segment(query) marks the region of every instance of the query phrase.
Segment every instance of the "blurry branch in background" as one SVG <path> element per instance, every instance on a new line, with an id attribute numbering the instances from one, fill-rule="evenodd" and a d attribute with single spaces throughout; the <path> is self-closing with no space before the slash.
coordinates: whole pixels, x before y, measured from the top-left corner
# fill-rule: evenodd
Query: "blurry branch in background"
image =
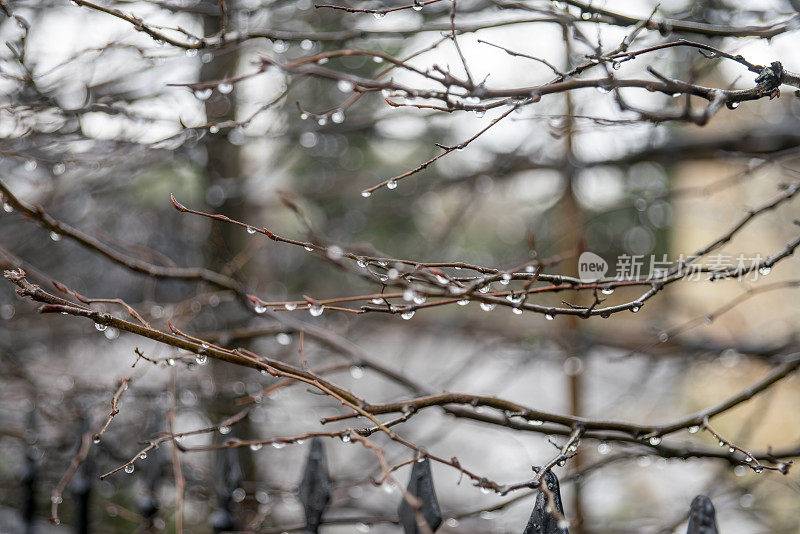
<path id="1" fill-rule="evenodd" d="M 167 419 L 169 426 L 169 434 L 166 438 L 171 440 L 172 450 L 172 456 L 173 476 L 175 481 L 176 503 L 176 533 L 181 533 L 183 528 L 185 493 L 186 482 L 183 474 L 179 450 L 178 436 L 174 430 L 177 407 L 177 399 L 178 395 L 177 384 L 177 371 L 173 370 L 171 376 L 171 404 L 167 413 Z"/>
<path id="2" fill-rule="evenodd" d="M 557 19 L 543 19 L 542 22 L 556 22 L 570 24 L 586 21 L 623 27 L 641 27 L 664 34 L 675 33 L 685 33 L 717 37 L 756 37 L 768 39 L 793 29 L 799 16 L 795 15 L 784 20 L 761 26 L 739 27 L 665 19 L 660 21 L 644 18 L 635 18 L 593 6 L 589 3 L 568 1 L 568 5 L 576 7 L 582 15 L 589 14 L 589 18 L 573 15 L 568 10 L 551 9 L 550 13 Z M 73 0 L 74 4 L 118 18 L 130 24 L 137 31 L 143 32 L 153 38 L 183 49 L 201 49 L 219 47 L 231 42 L 240 43 L 248 40 L 266 37 L 287 40 L 310 38 L 318 40 L 343 40 L 370 35 L 368 29 L 358 33 L 335 33 L 331 34 L 312 32 L 297 34 L 287 32 L 240 34 L 223 33 L 217 36 L 193 36 L 188 40 L 171 39 L 167 34 L 186 36 L 184 31 L 175 28 L 163 31 L 156 30 L 134 15 L 126 14 L 122 11 L 84 0 Z M 315 9 L 331 9 L 345 11 L 349 13 L 370 13 L 381 19 L 388 13 L 404 10 L 417 10 L 438 3 L 442 0 L 425 0 L 388 9 L 355 8 L 324 4 L 315 5 Z M 532 9 L 522 3 L 508 3 L 491 1 L 476 9 L 483 9 L 493 5 L 510 12 L 518 11 L 526 12 Z M 449 28 L 444 26 L 401 30 L 395 33 L 406 34 L 429 31 L 441 31 Z M 473 31 L 457 25 L 456 32 Z M 449 14 L 449 8 L 438 13 Z M 513 20 L 504 24 L 521 23 Z M 217 14 L 223 15 L 220 9 Z"/>
<path id="3" fill-rule="evenodd" d="M 79 450 L 72 459 L 68 468 L 57 485 L 52 491 L 50 499 L 51 503 L 50 521 L 57 525 L 61 522 L 58 513 L 59 506 L 63 501 L 63 494 L 72 478 L 86 459 L 91 447 L 92 443 L 91 433 L 87 432 L 82 437 Z"/>

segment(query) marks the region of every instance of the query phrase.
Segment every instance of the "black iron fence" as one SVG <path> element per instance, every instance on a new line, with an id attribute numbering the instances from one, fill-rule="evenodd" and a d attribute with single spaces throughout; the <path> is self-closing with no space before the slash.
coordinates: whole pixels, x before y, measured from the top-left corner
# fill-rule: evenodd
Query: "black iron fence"
<path id="1" fill-rule="evenodd" d="M 436 493 L 429 460 L 421 456 L 414 461 L 407 487 L 402 491 L 396 519 L 406 534 L 428 534 L 436 532 L 443 520 Z M 311 444 L 301 482 L 298 487 L 298 497 L 304 509 L 306 532 L 317 534 L 325 521 L 325 514 L 331 502 L 332 483 L 322 439 L 314 438 Z M 216 499 L 216 510 L 210 517 L 211 528 L 216 533 L 240 530 L 235 513 L 236 492 L 242 492 L 243 471 L 236 448 L 223 448 L 217 452 L 213 486 Z M 563 507 L 558 478 L 551 470 L 540 475 L 534 507 L 522 534 L 568 534 L 570 523 Z M 143 520 L 144 532 L 149 530 L 158 511 L 157 487 L 164 474 L 167 462 L 159 450 L 155 449 L 150 461 L 144 463 L 142 477 L 143 486 L 138 501 L 139 512 Z M 70 484 L 74 513 L 74 532 L 81 534 L 90 532 L 90 499 L 94 478 L 91 459 L 87 458 L 76 472 Z M 24 467 L 20 488 L 22 495 L 21 518 L 25 534 L 34 533 L 35 505 L 39 474 L 35 461 L 30 456 Z M 718 534 L 714 507 L 710 499 L 702 494 L 694 498 L 689 511 L 687 534 Z"/>

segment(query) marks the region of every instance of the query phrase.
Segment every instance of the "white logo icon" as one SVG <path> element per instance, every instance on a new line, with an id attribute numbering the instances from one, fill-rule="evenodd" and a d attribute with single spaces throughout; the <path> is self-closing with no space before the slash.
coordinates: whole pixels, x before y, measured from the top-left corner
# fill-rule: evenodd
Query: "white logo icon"
<path id="1" fill-rule="evenodd" d="M 596 254 L 585 250 L 580 256 L 578 262 L 578 272 L 581 280 L 588 283 L 595 282 L 603 278 L 606 274 L 608 270 L 608 264 L 603 258 Z"/>

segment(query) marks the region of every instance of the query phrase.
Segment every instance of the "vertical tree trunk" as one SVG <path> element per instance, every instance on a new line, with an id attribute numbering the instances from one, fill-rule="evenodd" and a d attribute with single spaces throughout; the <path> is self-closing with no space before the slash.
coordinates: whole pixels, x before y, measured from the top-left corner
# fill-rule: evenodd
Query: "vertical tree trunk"
<path id="1" fill-rule="evenodd" d="M 575 194 L 575 183 L 577 172 L 573 147 L 574 108 L 570 93 L 565 92 L 565 126 L 566 130 L 561 172 L 565 185 L 565 191 L 561 204 L 561 227 L 566 247 L 574 251 L 576 259 L 585 248 L 585 238 L 583 224 L 583 215 Z M 581 320 L 575 315 L 566 315 L 566 333 L 563 337 L 565 360 L 571 357 L 582 357 L 580 339 Z M 569 405 L 571 415 L 582 416 L 582 373 L 576 372 L 568 376 Z M 580 480 L 575 480 L 573 499 L 570 513 L 574 514 L 575 524 L 570 530 L 573 534 L 583 534 L 582 489 Z M 568 29 L 565 25 L 563 32 L 566 58 L 569 65 L 571 53 L 570 38 Z M 565 275 L 570 276 L 578 276 L 577 261 L 573 261 L 566 266 Z M 576 455 L 570 462 L 573 470 L 579 470 L 582 464 L 581 455 Z M 572 302 L 578 304 L 581 297 L 578 292 L 573 292 Z"/>
<path id="2" fill-rule="evenodd" d="M 207 133 L 204 142 L 207 157 L 204 189 L 207 193 L 206 201 L 213 212 L 221 213 L 238 220 L 248 220 L 248 210 L 243 193 L 245 178 L 242 174 L 242 151 L 239 145 L 229 142 L 227 130 L 220 130 L 217 134 Z M 206 267 L 216 271 L 225 271 L 246 245 L 246 236 L 237 225 L 212 224 L 206 248 Z M 212 60 L 202 65 L 201 72 L 201 81 L 214 81 L 230 77 L 236 73 L 239 61 L 239 47 L 216 51 Z M 215 89 L 205 104 L 206 122 L 210 124 L 237 119 L 237 103 L 235 85 L 234 90 L 226 95 Z M 249 370 L 212 360 L 209 367 L 217 385 L 228 384 L 252 375 Z M 227 24 L 222 1 L 207 0 L 210 8 L 218 7 L 218 14 L 203 16 L 204 35 L 208 36 L 220 33 Z M 230 397 L 220 397 L 217 402 L 209 404 L 208 415 L 214 423 L 218 423 L 237 411 Z M 254 472 L 252 458 L 247 449 L 235 449 L 231 451 L 239 456 L 245 480 L 254 480 Z M 249 437 L 251 430 L 248 418 L 246 418 L 236 425 L 236 436 Z M 226 12 L 234 7 L 232 0 L 223 0 Z M 227 319 L 241 319 L 241 314 L 227 314 Z M 226 329 L 230 324 L 219 324 L 217 328 Z M 238 278 L 244 274 L 238 271 L 234 276 Z"/>

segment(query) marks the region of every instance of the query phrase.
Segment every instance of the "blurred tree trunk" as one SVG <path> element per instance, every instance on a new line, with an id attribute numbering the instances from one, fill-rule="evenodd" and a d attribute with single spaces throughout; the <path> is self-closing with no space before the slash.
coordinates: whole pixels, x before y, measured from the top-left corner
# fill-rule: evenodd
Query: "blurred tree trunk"
<path id="1" fill-rule="evenodd" d="M 244 179 L 242 175 L 241 146 L 228 142 L 228 130 L 222 130 L 215 134 L 207 133 L 204 140 L 207 157 L 206 170 L 206 201 L 214 211 L 222 213 L 239 220 L 244 220 L 248 214 L 243 194 Z M 245 240 L 241 229 L 232 225 L 221 225 L 217 224 L 212 226 L 207 252 L 208 256 L 208 267 L 217 270 L 224 270 L 233 258 L 244 249 Z M 215 51 L 213 59 L 202 66 L 200 75 L 202 81 L 215 81 L 231 76 L 236 72 L 239 60 L 239 48 Z M 226 95 L 215 90 L 205 103 L 206 116 L 208 124 L 236 119 L 236 88 Z M 221 32 L 223 19 L 220 15 L 203 16 L 204 35 L 213 35 Z M 206 0 L 213 5 L 218 5 L 217 0 Z M 226 4 L 229 10 L 232 2 L 228 0 Z"/>
<path id="2" fill-rule="evenodd" d="M 565 276 L 578 276 L 577 259 L 586 246 L 582 211 L 576 198 L 575 183 L 577 176 L 573 146 L 574 114 L 574 107 L 571 95 L 568 91 L 565 95 L 565 143 L 561 168 L 562 179 L 565 184 L 565 191 L 561 203 L 561 229 L 566 248 L 574 252 L 574 259 L 563 267 Z M 564 335 L 562 340 L 565 360 L 576 357 L 582 360 L 582 348 L 579 343 L 581 326 L 579 317 L 567 314 Z M 570 413 L 575 416 L 582 416 L 582 405 L 583 385 L 581 369 L 573 369 L 577 372 L 567 372 Z M 574 494 L 572 508 L 576 524 L 569 530 L 573 534 L 582 534 L 586 532 L 582 509 L 582 486 L 579 478 L 574 482 Z M 565 25 L 563 34 L 565 49 L 566 63 L 569 64 L 571 53 L 569 30 Z M 571 461 L 572 471 L 579 471 L 583 465 L 581 455 L 577 455 Z M 585 304 L 580 293 L 576 291 L 570 296 L 573 304 Z"/>
<path id="3" fill-rule="evenodd" d="M 242 151 L 239 144 L 229 143 L 228 130 L 222 129 L 216 134 L 208 132 L 203 139 L 207 158 L 204 189 L 206 193 L 206 202 L 212 212 L 221 213 L 238 220 L 248 220 L 250 213 L 244 197 L 245 178 L 242 174 Z M 238 279 L 245 273 L 231 267 L 236 263 L 237 255 L 242 254 L 246 245 L 246 234 L 236 225 L 212 224 L 206 247 L 207 267 L 216 271 L 227 272 Z M 214 51 L 213 60 L 203 63 L 200 74 L 201 81 L 217 81 L 234 75 L 237 71 L 240 55 L 239 47 Z M 210 124 L 237 119 L 237 98 L 235 88 L 229 94 L 223 94 L 216 89 L 205 103 L 206 122 Z M 231 29 L 225 12 L 233 8 L 233 0 L 225 0 L 224 4 L 215 0 L 206 0 L 212 13 L 216 7 L 216 15 L 203 15 L 203 31 L 206 36 L 218 34 L 223 31 Z M 209 372 L 214 376 L 216 388 L 252 376 L 252 372 L 243 368 L 212 360 Z M 217 402 L 208 405 L 208 415 L 216 425 L 239 410 L 231 396 L 217 396 Z M 246 449 L 233 449 L 239 455 L 245 480 L 251 481 L 256 478 L 251 453 Z M 251 437 L 250 419 L 246 418 L 236 425 L 236 436 L 244 438 Z M 224 314 L 227 321 L 215 326 L 221 330 L 233 326 L 232 322 L 240 321 L 242 317 L 240 313 Z M 231 436 L 223 436 L 218 439 L 226 439 Z"/>

